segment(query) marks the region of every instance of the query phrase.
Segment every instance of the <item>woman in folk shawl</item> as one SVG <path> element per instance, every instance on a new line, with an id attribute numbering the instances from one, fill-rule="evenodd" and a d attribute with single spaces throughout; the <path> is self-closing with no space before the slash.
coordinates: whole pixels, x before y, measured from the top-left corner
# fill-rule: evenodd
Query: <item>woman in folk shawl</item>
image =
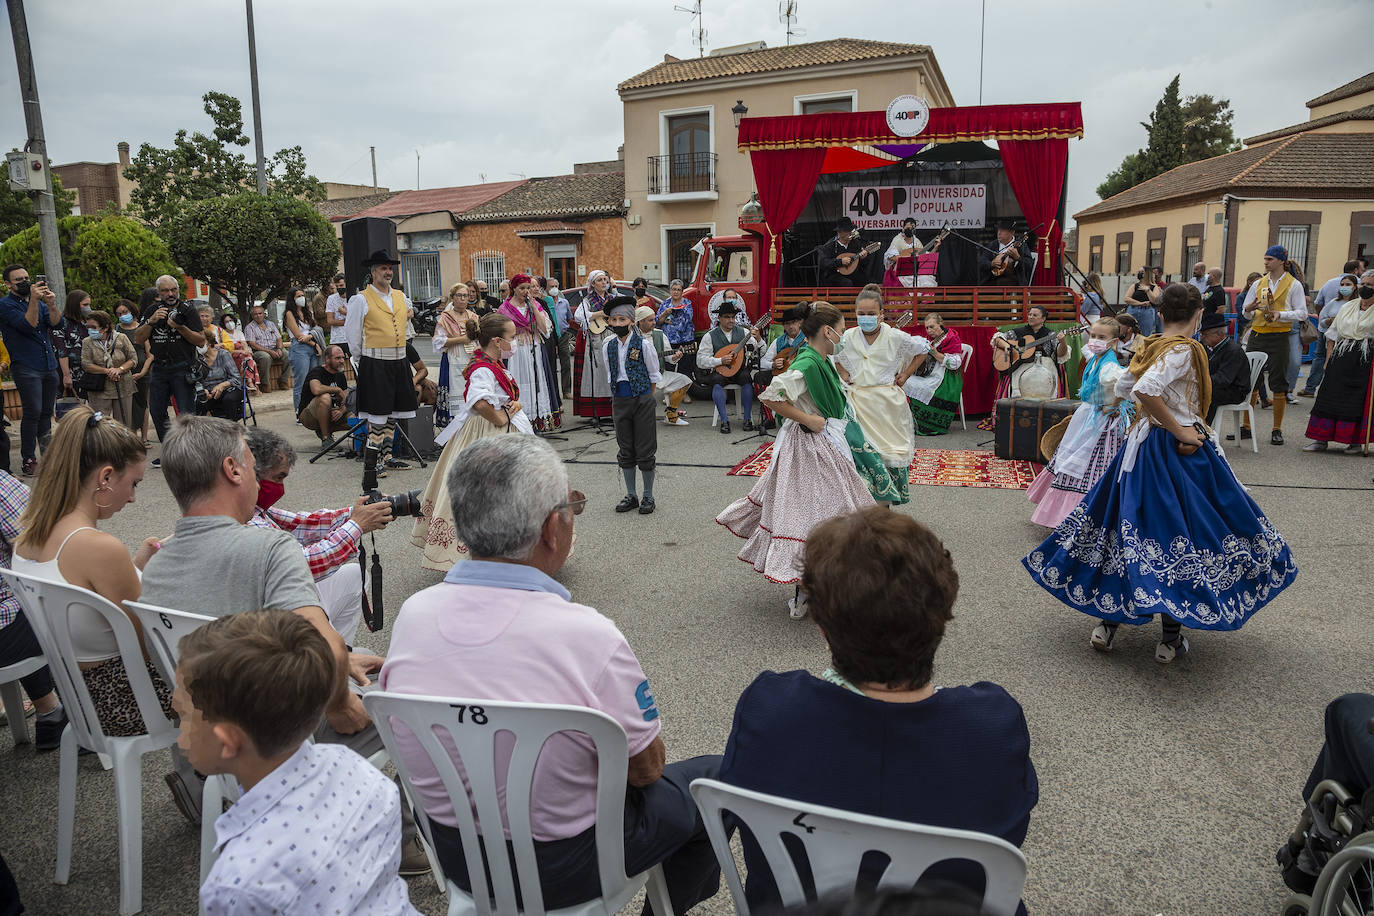
<path id="1" fill-rule="evenodd" d="M 541 431 L 559 427 L 561 423 L 561 406 L 557 387 L 544 343 L 552 332 L 552 323 L 541 304 L 530 297 L 532 280 L 527 274 L 517 274 L 510 279 L 510 295 L 498 311 L 512 320 L 516 329 L 516 346 L 507 364 L 510 372 L 525 394 L 529 414 L 535 429 Z"/>

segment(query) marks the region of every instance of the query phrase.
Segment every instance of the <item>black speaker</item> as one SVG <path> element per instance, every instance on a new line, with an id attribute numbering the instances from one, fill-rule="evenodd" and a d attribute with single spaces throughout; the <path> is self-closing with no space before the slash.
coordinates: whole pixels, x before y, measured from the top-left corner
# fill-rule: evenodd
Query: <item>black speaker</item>
<path id="1" fill-rule="evenodd" d="M 359 217 L 345 221 L 342 225 L 342 249 L 345 275 L 350 293 L 358 293 L 370 280 L 369 271 L 361 265 L 375 250 L 384 250 L 397 257 L 397 241 L 396 224 L 389 219 L 372 217 Z"/>

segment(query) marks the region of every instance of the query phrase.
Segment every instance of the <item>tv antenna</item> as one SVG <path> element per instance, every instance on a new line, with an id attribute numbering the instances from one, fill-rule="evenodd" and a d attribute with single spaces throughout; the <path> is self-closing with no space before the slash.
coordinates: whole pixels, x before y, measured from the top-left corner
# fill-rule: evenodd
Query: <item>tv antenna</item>
<path id="1" fill-rule="evenodd" d="M 693 43 L 698 46 L 699 57 L 704 57 L 707 33 L 703 26 L 702 13 L 702 0 L 697 0 L 692 7 L 674 6 L 675 11 L 688 12 L 694 20 L 694 29 L 692 35 Z"/>
<path id="2" fill-rule="evenodd" d="M 799 0 L 779 0 L 779 20 L 786 26 L 786 43 L 790 45 L 792 38 L 805 36 L 806 30 L 794 27 L 799 17 L 798 10 Z"/>

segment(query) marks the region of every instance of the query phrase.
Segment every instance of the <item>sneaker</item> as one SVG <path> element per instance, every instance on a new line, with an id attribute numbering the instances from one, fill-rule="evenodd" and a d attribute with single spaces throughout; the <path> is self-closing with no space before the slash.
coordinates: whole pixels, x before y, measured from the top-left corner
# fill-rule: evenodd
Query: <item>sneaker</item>
<path id="1" fill-rule="evenodd" d="M 683 418 L 681 414 L 667 421 L 668 425 L 677 426 L 688 426 L 689 422 Z"/>
<path id="2" fill-rule="evenodd" d="M 1096 626 L 1092 632 L 1090 640 L 1091 646 L 1098 651 L 1105 652 L 1111 651 L 1119 626 L 1103 623 Z"/>
<path id="3" fill-rule="evenodd" d="M 1290 393 L 1287 396 L 1287 402 L 1290 404 L 1295 404 L 1299 402 L 1297 398 L 1294 394 Z"/>
<path id="4" fill-rule="evenodd" d="M 809 602 L 804 596 L 800 600 L 796 597 L 788 600 L 789 615 L 792 620 L 801 620 L 807 615 Z"/>
<path id="5" fill-rule="evenodd" d="M 731 428 L 729 422 L 725 421 L 720 424 L 719 428 L 720 434 L 728 434 L 731 432 Z"/>
<path id="6" fill-rule="evenodd" d="M 1357 454 L 1361 452 L 1363 448 L 1363 444 L 1350 444 L 1345 448 L 1345 453 L 1350 454 Z"/>
<path id="7" fill-rule="evenodd" d="M 418 835 L 409 840 L 402 843 L 401 856 L 398 872 L 402 877 L 416 877 L 430 873 L 431 868 L 428 857 Z"/>
<path id="8" fill-rule="evenodd" d="M 1155 660 L 1161 664 L 1168 664 L 1178 658 L 1185 656 L 1189 651 L 1189 644 L 1186 637 L 1181 635 L 1171 642 L 1160 642 L 1157 646 L 1155 653 Z"/>
<path id="9" fill-rule="evenodd" d="M 36 752 L 49 752 L 60 748 L 61 739 L 69 721 L 64 709 L 60 718 L 52 721 L 37 719 L 35 723 L 34 738 Z"/>
<path id="10" fill-rule="evenodd" d="M 1315 452 L 1326 451 L 1328 447 L 1328 443 L 1325 441 L 1313 441 L 1303 447 L 1303 451 L 1308 452 Z"/>
<path id="11" fill-rule="evenodd" d="M 743 423 L 743 431 L 755 431 L 755 426 L 751 419 L 746 419 Z"/>
<path id="12" fill-rule="evenodd" d="M 161 464 L 160 457 L 152 459 L 149 465 L 152 469 L 161 469 Z"/>
<path id="13" fill-rule="evenodd" d="M 644 515 L 652 514 L 655 509 L 655 500 L 652 496 L 647 496 L 642 499 L 638 510 L 639 514 Z"/>
<path id="14" fill-rule="evenodd" d="M 174 803 L 177 809 L 191 824 L 199 826 L 201 822 L 201 811 L 200 804 L 201 798 L 200 785 L 193 789 L 187 785 L 178 772 L 174 771 L 165 775 L 164 779 L 171 792 Z"/>
<path id="15" fill-rule="evenodd" d="M 22 475 L 25 477 L 32 477 L 36 475 L 37 471 L 37 461 L 35 458 L 23 459 L 22 466 Z M 155 459 L 154 467 L 158 466 Z"/>
<path id="16" fill-rule="evenodd" d="M 394 458 L 386 460 L 385 467 L 389 470 L 407 470 L 411 469 L 411 465 L 408 463 Z"/>
<path id="17" fill-rule="evenodd" d="M 1271 445 L 1282 446 L 1284 443 L 1284 439 L 1282 431 L 1276 429 L 1271 432 Z"/>
<path id="18" fill-rule="evenodd" d="M 640 507 L 640 503 L 638 499 L 635 495 L 626 495 L 614 508 L 615 512 L 620 513 L 628 512 L 636 509 Z"/>

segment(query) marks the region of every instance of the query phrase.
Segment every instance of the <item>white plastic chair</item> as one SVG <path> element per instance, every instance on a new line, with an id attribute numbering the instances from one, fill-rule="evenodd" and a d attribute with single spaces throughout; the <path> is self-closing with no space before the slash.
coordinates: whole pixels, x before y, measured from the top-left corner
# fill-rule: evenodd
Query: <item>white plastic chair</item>
<path id="1" fill-rule="evenodd" d="M 973 351 L 972 345 L 966 343 L 961 345 L 961 352 L 962 356 L 959 371 L 962 375 L 966 374 Z M 961 423 L 963 430 L 967 430 L 967 426 L 964 405 L 964 396 L 962 387 L 961 385 L 959 408 Z"/>
<path id="2" fill-rule="evenodd" d="M 741 385 L 737 384 L 731 384 L 722 386 L 723 390 L 727 392 L 732 390 L 736 392 L 735 401 L 736 410 L 741 423 L 749 417 L 744 412 L 742 402 Z M 721 423 L 719 412 L 712 403 L 711 411 L 712 417 L 711 427 L 715 428 Z M 728 417 L 728 410 L 730 405 L 727 400 L 726 408 Z"/>
<path id="3" fill-rule="evenodd" d="M 22 660 L 8 666 L 0 667 L 0 704 L 7 716 L 15 745 L 29 743 L 31 739 L 24 710 L 24 701 L 19 682 L 21 678 L 26 677 L 48 664 L 42 656 Z"/>
<path id="4" fill-rule="evenodd" d="M 611 717 L 589 708 L 413 695 L 377 691 L 366 694 L 362 700 L 390 754 L 412 803 L 417 800 L 409 766 L 396 745 L 395 724 L 402 723 L 423 748 L 453 802 L 473 894 L 466 893 L 446 877 L 450 914 L 508 915 L 523 912 L 516 904 L 517 882 L 525 914 L 555 913 L 561 916 L 616 913 L 644 886 L 657 914 L 667 916 L 672 910 L 660 865 L 636 876 L 626 876 L 624 861 L 623 811 L 628 763 L 627 741 L 623 729 Z M 581 732 L 593 741 L 598 762 L 595 836 L 602 898 L 572 907 L 546 912 L 538 876 L 530 817 L 531 791 L 536 760 L 547 739 L 560 732 Z M 499 800 L 495 759 L 497 734 L 513 737 L 505 785 L 505 805 Z M 493 842 L 486 855 L 492 883 L 487 885 L 479 836 L 501 838 L 505 812 L 516 866 L 513 874 L 503 841 Z M 417 825 L 432 848 L 429 820 L 417 806 Z M 451 741 L 464 767 L 461 774 L 440 735 Z"/>
<path id="5" fill-rule="evenodd" d="M 65 706 L 69 723 L 62 736 L 59 754 L 58 841 L 55 882 L 66 885 L 69 877 L 75 823 L 78 752 L 79 746 L 108 755 L 112 759 L 118 820 L 120 867 L 120 914 L 133 914 L 141 910 L 142 846 L 141 756 L 170 746 L 176 740 L 178 728 L 163 712 L 147 670 L 134 626 L 124 611 L 99 595 L 85 589 L 0 568 L 2 575 L 18 598 L 44 654 Z M 71 634 L 70 615 L 78 608 L 97 614 L 110 626 L 125 666 L 134 699 L 148 731 L 141 736 L 107 737 L 100 725 L 92 699 L 78 665 Z"/>
<path id="6" fill-rule="evenodd" d="M 1254 408 L 1248 395 L 1241 403 L 1218 406 L 1214 419 L 1214 426 L 1220 435 L 1222 428 L 1222 418 L 1229 414 L 1233 419 L 1237 446 L 1243 448 L 1241 437 L 1241 415 L 1248 417 L 1248 424 L 1252 434 L 1252 450 L 1258 454 L 1258 434 Z M 1253 392 L 1268 358 L 1267 353 L 1247 352 L 1247 357 L 1250 369 L 1250 382 L 1249 391 Z M 1225 441 L 1219 436 L 1219 446 Z"/>
<path id="7" fill-rule="evenodd" d="M 750 911 L 724 823 L 726 810 L 749 829 L 768 863 L 784 908 L 807 904 L 800 877 L 782 836 L 789 835 L 803 846 L 819 897 L 853 892 L 863 858 L 870 850 L 885 853 L 890 860 L 877 885 L 882 890 L 909 890 L 932 864 L 953 859 L 971 860 L 981 865 L 986 873 L 982 912 L 991 916 L 1013 916 L 1018 907 L 1026 875 L 1025 859 L 1019 849 L 1001 838 L 977 832 L 927 826 L 818 806 L 731 786 L 716 780 L 698 779 L 690 787 L 740 916 L 749 916 Z"/>
<path id="8" fill-rule="evenodd" d="M 175 684 L 180 639 L 216 618 L 132 601 L 126 601 L 124 606 L 140 620 L 145 636 L 145 641 L 155 666 L 168 684 Z M 224 800 L 236 801 L 240 794 L 237 782 L 228 774 L 213 774 L 207 777 L 202 789 L 200 875 L 203 882 L 216 858 L 216 836 L 214 824 L 223 807 Z"/>

